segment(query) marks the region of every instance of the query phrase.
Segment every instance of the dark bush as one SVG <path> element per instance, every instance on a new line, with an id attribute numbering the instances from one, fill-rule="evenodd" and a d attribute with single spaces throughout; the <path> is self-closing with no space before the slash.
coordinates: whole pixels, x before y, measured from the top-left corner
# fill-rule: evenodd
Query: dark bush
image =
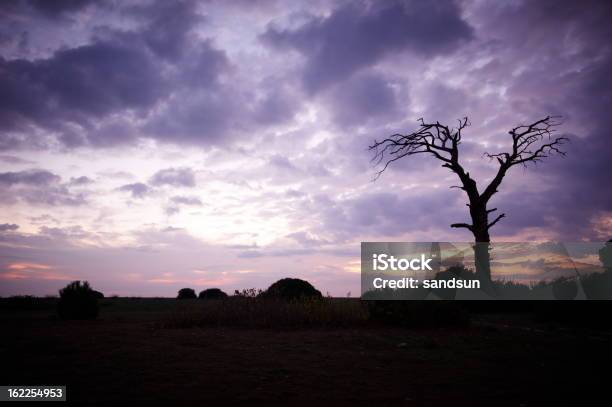
<path id="1" fill-rule="evenodd" d="M 105 297 L 103 293 L 99 291 L 95 290 L 93 290 L 93 292 L 94 296 L 98 299 L 104 299 Z"/>
<path id="2" fill-rule="evenodd" d="M 233 297 L 248 298 L 255 298 L 262 295 L 263 291 L 264 290 L 254 288 L 250 288 L 248 289 L 236 290 L 235 289 Z"/>
<path id="3" fill-rule="evenodd" d="M 596 272 L 582 276 L 581 275 L 580 282 L 587 297 L 592 300 L 607 300 L 612 299 L 612 267 L 608 267 L 605 272 L 599 273 Z"/>
<path id="4" fill-rule="evenodd" d="M 183 288 L 178 291 L 178 294 L 177 298 L 180 299 L 193 299 L 197 298 L 195 290 L 191 288 Z"/>
<path id="5" fill-rule="evenodd" d="M 88 282 L 74 281 L 59 291 L 60 298 L 58 302 L 58 313 L 61 319 L 74 319 L 78 320 L 95 319 L 98 315 L 98 304 L 95 292 L 90 286 Z"/>
<path id="6" fill-rule="evenodd" d="M 284 278 L 274 283 L 264 292 L 260 296 L 264 298 L 273 298 L 277 299 L 290 300 L 304 298 L 322 298 L 321 292 L 317 290 L 308 282 L 300 279 L 292 278 Z"/>
<path id="7" fill-rule="evenodd" d="M 577 296 L 578 292 L 578 285 L 575 278 L 567 278 L 560 277 L 552 282 L 552 287 L 553 297 L 558 300 L 573 300 Z"/>
<path id="8" fill-rule="evenodd" d="M 612 239 L 610 239 L 603 248 L 599 250 L 599 258 L 605 270 L 609 271 L 607 272 L 612 272 Z"/>
<path id="9" fill-rule="evenodd" d="M 198 298 L 201 299 L 223 299 L 228 297 L 228 295 L 220 289 L 218 288 L 209 288 L 211 289 L 206 289 L 200 292 Z"/>

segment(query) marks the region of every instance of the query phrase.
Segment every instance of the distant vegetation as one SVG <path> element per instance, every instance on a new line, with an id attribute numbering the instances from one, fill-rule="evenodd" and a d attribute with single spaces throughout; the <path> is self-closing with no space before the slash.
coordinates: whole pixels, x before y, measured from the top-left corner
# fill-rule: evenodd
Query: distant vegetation
<path id="1" fill-rule="evenodd" d="M 201 299 L 208 299 L 215 300 L 224 299 L 228 297 L 228 295 L 220 289 L 218 288 L 209 288 L 211 289 L 206 289 L 200 292 L 198 298 Z"/>
<path id="2" fill-rule="evenodd" d="M 250 288 L 249 289 L 235 290 L 234 293 L 234 297 L 250 298 L 254 298 L 262 294 L 263 292 L 264 291 L 260 289 Z"/>
<path id="3" fill-rule="evenodd" d="M 80 320 L 93 319 L 97 318 L 99 310 L 98 303 L 98 297 L 103 294 L 96 291 L 91 288 L 88 282 L 75 281 L 70 283 L 65 287 L 59 291 L 60 298 L 57 305 L 58 314 L 61 319 L 73 319 Z"/>
<path id="4" fill-rule="evenodd" d="M 267 290 L 253 289 L 236 290 L 231 297 L 218 288 L 204 289 L 197 297 L 194 288 L 179 289 L 177 299 L 199 299 L 204 301 L 180 301 L 168 298 L 106 298 L 86 282 L 74 281 L 60 291 L 60 297 L 35 298 L 29 295 L 0 299 L 0 310 L 17 311 L 21 310 L 44 311 L 56 308 L 61 319 L 93 319 L 97 317 L 100 303 L 107 318 L 124 315 L 150 322 L 162 328 L 181 328 L 219 326 L 275 329 L 380 326 L 417 327 L 464 327 L 470 324 L 470 312 L 533 312 L 537 319 L 548 321 L 568 321 L 598 327 L 603 325 L 602 318 L 596 318 L 597 302 L 579 301 L 565 302 L 566 306 L 560 311 L 564 303 L 543 301 L 443 301 L 456 297 L 458 289 L 402 290 L 373 291 L 365 293 L 361 299 L 324 297 L 321 292 L 305 280 L 286 278 L 274 282 Z M 495 287 L 501 295 L 514 298 L 535 299 L 541 293 L 548 293 L 558 299 L 576 298 L 578 283 L 589 298 L 608 298 L 612 289 L 609 269 L 602 273 L 594 273 L 576 278 L 565 278 L 529 285 L 508 281 L 495 281 Z M 462 266 L 455 266 L 437 274 L 438 279 L 462 278 L 467 279 L 475 278 L 474 272 Z M 442 301 L 405 301 L 379 300 L 381 293 L 387 298 L 404 299 L 405 292 L 411 292 L 412 299 L 424 299 L 433 291 Z"/>
<path id="5" fill-rule="evenodd" d="M 99 291 L 93 290 L 93 295 L 98 299 L 104 299 L 105 297 L 103 293 Z"/>
<path id="6" fill-rule="evenodd" d="M 285 300 L 287 301 L 308 298 L 322 298 L 321 292 L 315 288 L 308 282 L 304 280 L 295 278 L 284 278 L 275 282 L 265 291 L 252 288 L 251 289 L 235 290 L 234 297 L 251 298 L 260 298 Z M 219 288 L 209 288 L 200 292 L 197 298 L 202 299 L 224 299 L 229 296 Z M 195 290 L 191 288 L 182 288 L 178 293 L 177 299 L 191 299 L 196 298 Z"/>
<path id="7" fill-rule="evenodd" d="M 370 324 L 418 327 L 465 326 L 469 323 L 469 314 L 459 303 L 435 302 L 420 304 L 413 302 L 375 301 L 361 301 L 357 299 L 346 299 L 323 297 L 320 291 L 305 280 L 290 278 L 284 278 L 274 283 L 265 291 L 254 289 L 236 290 L 233 296 L 203 304 L 190 303 L 188 307 L 175 310 L 162 322 L 162 326 L 172 328 L 187 328 L 199 326 L 230 326 L 254 328 L 304 328 L 327 327 L 356 327 Z"/>
<path id="8" fill-rule="evenodd" d="M 191 288 L 183 288 L 178 291 L 177 299 L 193 299 L 197 298 L 195 290 Z"/>
<path id="9" fill-rule="evenodd" d="M 270 298 L 286 300 L 292 300 L 306 298 L 322 298 L 322 295 L 320 291 L 316 289 L 309 283 L 307 281 L 295 278 L 284 278 L 274 283 L 264 292 L 260 294 L 261 297 L 266 298 Z"/>

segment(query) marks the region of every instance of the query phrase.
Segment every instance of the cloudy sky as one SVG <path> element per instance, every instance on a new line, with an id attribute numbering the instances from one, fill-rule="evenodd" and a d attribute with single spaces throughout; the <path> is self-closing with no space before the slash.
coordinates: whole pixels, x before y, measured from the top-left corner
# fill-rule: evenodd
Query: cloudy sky
<path id="1" fill-rule="evenodd" d="M 508 214 L 492 231 L 494 241 L 594 241 L 612 238 L 611 152 L 612 104 L 612 8 L 609 2 L 567 1 L 352 2 L 338 1 L 61 1 L 2 1 L 0 15 L 0 294 L 51 294 L 72 279 L 86 279 L 108 295 L 173 295 L 180 287 L 263 288 L 282 276 L 305 277 L 322 291 L 337 295 L 359 292 L 359 242 L 364 241 L 470 241 L 469 231 L 448 228 L 451 223 L 468 221 L 464 195 L 454 188 L 455 176 L 430 157 L 421 155 L 396 163 L 376 181 L 368 145 L 376 138 L 415 128 L 418 117 L 452 124 L 467 115 L 473 125 L 464 132 L 463 153 L 464 164 L 481 185 L 493 176 L 496 165 L 481 155 L 508 149 L 510 128 L 553 114 L 563 116 L 562 131 L 571 137 L 567 158 L 553 158 L 534 167 L 514 168 L 492 203 Z"/>

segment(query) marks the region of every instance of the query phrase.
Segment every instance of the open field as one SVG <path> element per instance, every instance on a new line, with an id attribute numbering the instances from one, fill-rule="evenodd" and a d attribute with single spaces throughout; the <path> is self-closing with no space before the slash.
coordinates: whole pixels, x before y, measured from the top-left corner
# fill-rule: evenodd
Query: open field
<path id="1" fill-rule="evenodd" d="M 370 324 L 349 324 L 345 327 L 293 328 L 283 329 L 196 325 L 178 327 L 167 323 L 191 312 L 200 313 L 205 302 L 166 299 L 103 299 L 98 321 L 61 321 L 54 315 L 54 299 L 43 299 L 30 309 L 0 308 L 1 337 L 0 342 L 0 384 L 66 384 L 69 401 L 115 402 L 124 399 L 148 401 L 163 399 L 184 401 L 205 400 L 278 402 L 347 401 L 357 404 L 383 400 L 388 404 L 432 404 L 453 403 L 479 405 L 540 405 L 553 402 L 580 403 L 605 391 L 609 375 L 604 374 L 612 364 L 610 331 L 572 327 L 558 323 L 536 323 L 530 313 L 474 314 L 470 326 L 410 329 Z"/>

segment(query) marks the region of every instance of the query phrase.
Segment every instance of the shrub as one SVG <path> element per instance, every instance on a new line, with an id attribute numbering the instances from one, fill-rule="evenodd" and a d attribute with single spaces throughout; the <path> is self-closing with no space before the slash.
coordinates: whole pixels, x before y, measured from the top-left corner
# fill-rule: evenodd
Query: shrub
<path id="1" fill-rule="evenodd" d="M 82 285 L 80 281 L 73 281 L 59 291 L 60 298 L 58 304 L 58 313 L 61 319 L 74 319 L 78 320 L 95 319 L 98 315 L 98 304 L 95 292 L 86 280 Z"/>
<path id="2" fill-rule="evenodd" d="M 197 298 L 195 291 L 191 288 L 183 288 L 178 291 L 177 299 L 193 299 Z"/>
<path id="3" fill-rule="evenodd" d="M 603 273 L 597 273 L 597 272 L 585 275 L 579 278 L 585 293 L 589 299 L 602 300 L 607 300 L 612 299 L 612 267 L 608 267 Z"/>
<path id="4" fill-rule="evenodd" d="M 255 298 L 262 295 L 263 291 L 264 290 L 254 288 L 250 288 L 248 289 L 236 290 L 235 289 L 233 297 L 250 298 Z"/>
<path id="5" fill-rule="evenodd" d="M 261 297 L 266 298 L 271 298 L 287 300 L 291 300 L 303 298 L 322 298 L 321 292 L 317 290 L 308 282 L 300 279 L 292 278 L 284 278 L 272 284 L 266 291 L 261 294 Z"/>
<path id="6" fill-rule="evenodd" d="M 95 290 L 93 290 L 93 292 L 94 296 L 98 299 L 104 299 L 105 297 L 103 293 L 99 291 Z"/>
<path id="7" fill-rule="evenodd" d="M 220 289 L 218 288 L 209 288 L 211 289 L 206 289 L 200 292 L 198 298 L 201 299 L 223 299 L 228 297 L 228 295 Z"/>
<path id="8" fill-rule="evenodd" d="M 609 271 L 607 272 L 612 272 L 612 239 L 610 239 L 603 248 L 599 250 L 599 258 L 605 270 Z"/>

